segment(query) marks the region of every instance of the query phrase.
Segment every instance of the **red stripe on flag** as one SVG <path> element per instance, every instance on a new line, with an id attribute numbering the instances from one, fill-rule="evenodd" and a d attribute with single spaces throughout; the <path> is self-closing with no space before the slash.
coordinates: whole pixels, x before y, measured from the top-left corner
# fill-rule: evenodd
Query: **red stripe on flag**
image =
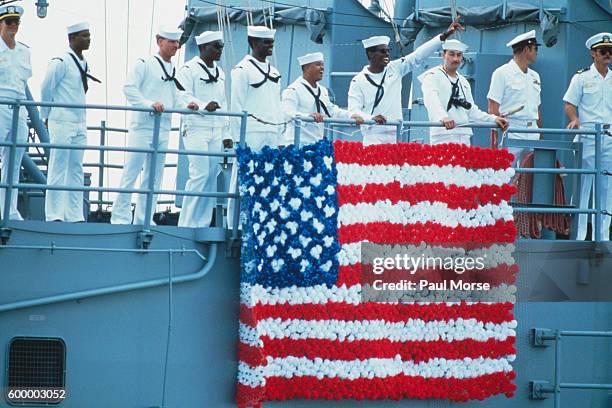
<path id="1" fill-rule="evenodd" d="M 504 170 L 510 167 L 514 156 L 505 149 L 494 149 L 458 144 L 449 144 L 433 145 L 410 143 L 399 143 L 390 148 L 388 144 L 364 146 L 361 142 L 334 141 L 334 156 L 337 163 L 368 165 L 411 165 L 428 166 L 432 165 L 443 166 L 459 166 L 471 169 L 483 169 Z"/>
<path id="2" fill-rule="evenodd" d="M 274 358 L 297 357 L 305 357 L 313 360 L 317 358 L 348 361 L 375 358 L 394 358 L 399 354 L 403 361 L 425 362 L 433 358 L 459 359 L 470 358 L 498 358 L 515 354 L 514 337 L 509 337 L 504 340 L 489 339 L 485 341 L 478 341 L 471 339 L 457 340 L 450 342 L 442 340 L 432 341 L 415 341 L 397 342 L 386 339 L 380 340 L 362 340 L 348 341 L 313 339 L 273 339 L 262 335 L 264 349 L 239 343 L 239 359 L 252 367 L 266 365 L 266 360 L 260 357 L 265 349 L 265 354 Z"/>
<path id="3" fill-rule="evenodd" d="M 465 242 L 492 243 L 513 243 L 516 236 L 516 229 L 513 221 L 496 220 L 496 224 L 476 227 L 465 227 L 460 225 L 456 227 L 448 227 L 432 222 L 403 225 L 386 222 L 375 222 L 364 224 L 341 225 L 338 230 L 338 240 L 341 244 L 366 241 L 374 243 L 413 244 L 424 242 L 431 244 L 452 242 L 457 243 Z"/>
<path id="4" fill-rule="evenodd" d="M 375 302 L 361 303 L 356 305 L 337 302 L 329 302 L 324 304 L 268 305 L 258 304 L 249 308 L 245 305 L 241 304 L 241 322 L 252 327 L 256 327 L 251 320 L 246 321 L 242 320 L 242 316 L 253 315 L 259 320 L 271 318 L 285 320 L 293 319 L 314 320 L 328 320 L 332 319 L 346 321 L 383 319 L 389 323 L 406 321 L 410 319 L 421 319 L 425 321 L 438 321 L 462 318 L 497 324 L 514 320 L 511 312 L 513 307 L 511 302 L 501 303 L 482 303 L 468 304 L 463 302 L 458 304 L 448 305 L 446 303 L 416 304 L 380 303 Z"/>
<path id="5" fill-rule="evenodd" d="M 503 201 L 508 201 L 517 190 L 514 186 L 506 184 L 501 186 L 493 185 L 484 185 L 480 187 L 462 187 L 454 185 L 445 186 L 444 183 L 418 183 L 414 185 L 401 186 L 399 180 L 386 184 L 380 184 L 374 183 L 363 186 L 359 185 L 340 185 L 336 187 L 339 205 L 347 204 L 372 203 L 379 201 L 389 200 L 394 204 L 400 201 L 408 201 L 413 204 L 425 201 L 446 203 L 449 208 L 456 209 L 460 208 L 467 209 L 476 209 L 479 205 L 492 204 L 498 205 Z"/>
<path id="6" fill-rule="evenodd" d="M 447 378 L 426 378 L 419 376 L 412 376 L 400 375 L 381 378 L 347 380 L 335 378 L 319 378 L 311 376 L 294 377 L 290 379 L 278 377 L 267 377 L 266 386 L 253 388 L 238 383 L 238 406 L 244 407 L 244 400 L 264 394 L 265 400 L 285 400 L 299 398 L 337 400 L 345 398 L 352 398 L 360 400 L 416 398 L 416 399 L 437 398 L 445 398 L 455 401 L 467 401 L 471 399 L 482 400 L 490 396 L 498 394 L 504 394 L 509 397 L 513 396 L 517 387 L 511 382 L 516 376 L 514 372 L 499 372 L 467 379 Z"/>
<path id="7" fill-rule="evenodd" d="M 268 363 L 264 355 L 264 349 L 260 347 L 253 346 L 240 342 L 239 341 L 238 348 L 238 360 L 252 367 L 260 366 L 264 366 Z"/>

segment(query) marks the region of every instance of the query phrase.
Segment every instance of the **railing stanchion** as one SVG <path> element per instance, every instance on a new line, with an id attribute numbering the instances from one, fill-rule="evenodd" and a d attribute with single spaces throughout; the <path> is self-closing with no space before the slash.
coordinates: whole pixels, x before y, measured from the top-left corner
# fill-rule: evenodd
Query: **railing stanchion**
<path id="1" fill-rule="evenodd" d="M 151 223 L 151 219 L 153 212 L 153 191 L 155 188 L 155 180 L 159 146 L 161 113 L 156 111 L 154 114 L 154 123 L 152 147 L 153 149 L 152 156 L 150 161 L 148 190 L 147 193 L 144 226 L 145 230 L 149 230 Z"/>
<path id="2" fill-rule="evenodd" d="M 595 217 L 595 224 L 593 230 L 593 239 L 595 242 L 599 242 L 603 240 L 602 210 L 604 207 L 604 198 L 602 192 L 603 180 L 602 176 L 601 149 L 603 132 L 601 124 L 596 124 L 595 126 L 596 134 L 594 135 L 595 139 L 595 175 L 594 179 L 595 197 L 594 204 L 596 212 Z"/>
<path id="3" fill-rule="evenodd" d="M 105 158 L 104 151 L 100 149 L 99 153 L 98 174 L 98 187 L 102 188 L 103 187 L 105 163 Z M 100 146 L 106 146 L 106 121 L 102 119 L 101 123 L 100 136 Z M 100 189 L 98 192 L 98 210 L 102 212 L 103 193 Z"/>
<path id="4" fill-rule="evenodd" d="M 294 119 L 294 124 L 290 124 L 290 126 L 293 125 L 294 127 L 294 145 L 299 148 L 301 142 L 300 137 L 301 139 L 301 131 L 302 121 L 299 119 Z"/>
<path id="5" fill-rule="evenodd" d="M 396 143 L 399 143 L 404 141 L 400 138 L 402 138 L 402 134 L 403 122 L 401 119 L 398 124 L 396 126 Z"/>
<path id="6" fill-rule="evenodd" d="M 10 217 L 11 205 L 13 191 L 16 155 L 17 147 L 17 140 L 19 124 L 19 116 L 20 104 L 18 100 L 15 104 L 11 105 L 13 110 L 11 128 L 11 141 L 9 157 L 8 170 L 6 179 L 8 185 L 5 191 L 5 196 L 2 219 L 2 226 L 5 226 Z"/>
<path id="7" fill-rule="evenodd" d="M 238 173 L 239 168 L 236 168 L 237 175 L 236 184 L 232 193 L 236 195 L 234 202 L 235 203 L 233 211 L 232 239 L 235 240 L 238 238 L 238 233 L 240 210 L 239 184 Z M 246 131 L 248 116 L 248 112 L 244 110 L 241 118 L 240 129 L 240 142 L 239 147 L 246 147 Z M 236 155 L 233 165 L 238 167 L 238 159 Z"/>

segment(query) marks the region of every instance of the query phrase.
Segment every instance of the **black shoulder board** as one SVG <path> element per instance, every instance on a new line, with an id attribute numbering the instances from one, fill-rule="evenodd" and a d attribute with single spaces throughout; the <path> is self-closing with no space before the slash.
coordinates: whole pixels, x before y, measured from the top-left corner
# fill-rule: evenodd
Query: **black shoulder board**
<path id="1" fill-rule="evenodd" d="M 137 62 L 143 62 L 144 64 L 145 60 L 143 58 L 139 58 L 138 57 Z"/>
<path id="2" fill-rule="evenodd" d="M 238 66 L 238 65 L 234 67 L 233 66 L 232 70 L 235 69 L 239 69 L 237 68 L 242 69 L 244 68 L 242 66 Z"/>
<path id="3" fill-rule="evenodd" d="M 587 67 L 579 70 L 575 73 L 580 74 L 586 72 L 590 70 L 590 66 Z"/>
<path id="4" fill-rule="evenodd" d="M 59 57 L 53 57 L 52 60 L 58 60 L 62 62 L 63 62 L 63 59 Z"/>
<path id="5" fill-rule="evenodd" d="M 295 91 L 297 90 L 293 87 L 287 87 L 286 89 Z"/>
<path id="6" fill-rule="evenodd" d="M 27 48 L 30 48 L 28 45 L 20 41 L 18 41 L 19 43 Z"/>

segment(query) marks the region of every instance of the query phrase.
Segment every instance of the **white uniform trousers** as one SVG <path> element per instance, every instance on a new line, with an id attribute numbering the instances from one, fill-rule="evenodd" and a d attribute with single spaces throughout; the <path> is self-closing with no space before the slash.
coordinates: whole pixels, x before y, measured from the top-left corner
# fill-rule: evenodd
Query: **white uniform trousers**
<path id="1" fill-rule="evenodd" d="M 0 105 L 0 141 L 5 142 L 11 142 L 13 108 L 6 105 Z M 28 134 L 27 117 L 27 110 L 21 106 L 19 114 L 17 137 L 17 143 L 26 143 Z M 8 183 L 10 148 L 9 146 L 0 146 L 1 174 L 0 183 Z M 13 183 L 17 183 L 19 178 L 21 163 L 25 148 L 23 147 L 17 147 L 13 169 Z M 17 209 L 18 197 L 18 190 L 13 188 L 11 198 L 9 219 L 16 220 L 23 220 Z M 4 213 L 5 195 L 6 189 L 0 187 L 0 218 Z"/>
<path id="2" fill-rule="evenodd" d="M 142 176 L 140 189 L 148 189 L 152 154 L 148 153 L 132 152 L 128 152 L 124 166 L 121 179 L 120 188 L 126 188 L 133 189 L 142 170 Z M 132 221 L 131 206 L 131 201 L 132 193 L 119 193 L 113 204 L 111 220 L 111 224 L 128 224 Z M 135 148 L 153 148 L 153 130 L 149 129 L 135 129 L 129 131 L 128 140 L 128 147 Z M 133 220 L 133 224 L 143 225 L 145 220 L 146 206 L 146 194 L 138 194 L 136 202 L 136 207 Z M 154 175 L 154 189 L 159 189 L 162 182 L 163 171 L 165 163 L 165 154 L 161 153 L 157 155 L 157 160 Z M 159 149 L 167 149 L 169 136 L 169 130 L 160 130 Z M 155 211 L 157 200 L 157 194 L 154 194 L 152 202 L 151 223 L 153 224 L 152 218 Z"/>
<path id="3" fill-rule="evenodd" d="M 393 144 L 397 143 L 397 131 L 395 126 L 375 125 L 367 125 L 361 127 L 361 131 L 363 138 L 363 144 L 367 146 L 368 145 L 379 144 Z"/>
<path id="4" fill-rule="evenodd" d="M 217 178 L 221 170 L 219 163 L 220 157 L 189 155 L 189 177 L 184 190 L 191 192 L 217 192 Z M 201 228 L 210 226 L 212 215 L 217 199 L 213 197 L 184 196 L 182 208 L 179 218 L 178 226 L 184 227 Z M 205 127 L 207 128 L 188 128 L 183 139 L 186 150 L 196 150 L 218 152 L 223 151 L 222 138 L 223 128 Z"/>
<path id="5" fill-rule="evenodd" d="M 454 143 L 467 145 L 471 145 L 471 135 L 467 134 L 447 134 L 445 133 L 441 134 L 429 135 L 430 145 L 449 143 Z"/>
<path id="6" fill-rule="evenodd" d="M 47 178 L 47 183 L 53 186 L 66 185 L 64 186 L 80 187 L 84 186 L 83 165 L 84 150 L 52 149 L 50 153 Z M 69 222 L 75 222 L 84 221 L 83 206 L 83 191 L 46 190 L 45 211 L 47 221 L 59 220 Z M 55 144 L 67 144 L 79 146 L 85 146 L 87 142 L 86 124 L 82 123 L 49 120 L 48 126 L 50 141 Z"/>
<path id="7" fill-rule="evenodd" d="M 533 150 L 531 148 L 513 147 L 507 147 L 508 151 L 513 154 L 515 158 L 512 164 L 513 167 L 520 167 L 520 163 L 527 154 Z M 510 139 L 521 140 L 539 140 L 541 134 L 537 133 L 507 133 L 506 137 Z M 537 121 L 533 120 L 510 119 L 510 117 L 509 121 L 510 123 L 509 127 L 519 127 L 528 128 L 537 127 Z"/>
<path id="8" fill-rule="evenodd" d="M 587 169 L 593 169 L 595 166 L 595 143 L 593 135 L 578 135 L 573 141 L 582 141 L 583 145 L 582 158 L 582 168 Z M 582 175 L 581 181 L 580 204 L 580 208 L 588 208 L 589 200 L 594 182 L 594 175 L 590 174 L 588 175 Z M 612 137 L 608 136 L 603 136 L 601 145 L 602 151 L 602 157 L 601 162 L 602 168 L 612 172 Z M 603 176 L 602 190 L 598 193 L 604 197 L 604 207 L 608 212 L 612 211 L 612 176 Z M 583 240 L 586 238 L 587 226 L 587 218 L 588 214 L 580 214 L 578 220 L 578 229 L 576 239 Z M 612 217 L 604 215 L 602 215 L 604 236 L 604 240 L 609 240 L 609 233 Z M 594 231 L 594 215 L 591 219 L 592 223 L 593 230 Z M 593 197 L 593 203 L 595 203 L 595 197 Z"/>
<path id="9" fill-rule="evenodd" d="M 247 131 L 246 138 L 246 143 L 253 151 L 258 152 L 262 150 L 264 146 L 269 146 L 273 148 L 277 148 L 277 143 L 278 137 L 276 133 L 265 131 Z M 236 188 L 238 175 L 238 165 L 237 160 L 234 160 L 231 176 L 229 190 L 230 193 L 234 193 Z M 236 201 L 235 199 L 228 199 L 228 214 L 227 212 L 228 227 L 231 229 L 233 225 L 235 205 Z"/>

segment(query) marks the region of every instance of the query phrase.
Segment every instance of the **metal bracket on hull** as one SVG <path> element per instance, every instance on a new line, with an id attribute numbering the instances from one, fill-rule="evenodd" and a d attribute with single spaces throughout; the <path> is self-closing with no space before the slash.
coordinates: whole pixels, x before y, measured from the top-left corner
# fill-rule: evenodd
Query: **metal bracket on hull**
<path id="1" fill-rule="evenodd" d="M 148 249 L 153 239 L 154 235 L 152 232 L 148 231 L 142 231 L 138 233 L 137 238 L 137 244 L 138 248 L 143 249 Z"/>
<path id="2" fill-rule="evenodd" d="M 547 398 L 547 394 L 553 393 L 555 391 L 554 387 L 550 382 L 546 381 L 529 381 L 530 399 L 537 399 L 541 400 Z"/>
<path id="3" fill-rule="evenodd" d="M 8 242 L 10 238 L 12 231 L 10 228 L 0 228 L 0 244 L 2 245 L 6 245 Z"/>
<path id="4" fill-rule="evenodd" d="M 532 329 L 533 337 L 533 347 L 546 347 L 550 345 L 549 342 L 555 340 L 556 336 L 553 330 L 549 329 L 536 328 Z"/>

